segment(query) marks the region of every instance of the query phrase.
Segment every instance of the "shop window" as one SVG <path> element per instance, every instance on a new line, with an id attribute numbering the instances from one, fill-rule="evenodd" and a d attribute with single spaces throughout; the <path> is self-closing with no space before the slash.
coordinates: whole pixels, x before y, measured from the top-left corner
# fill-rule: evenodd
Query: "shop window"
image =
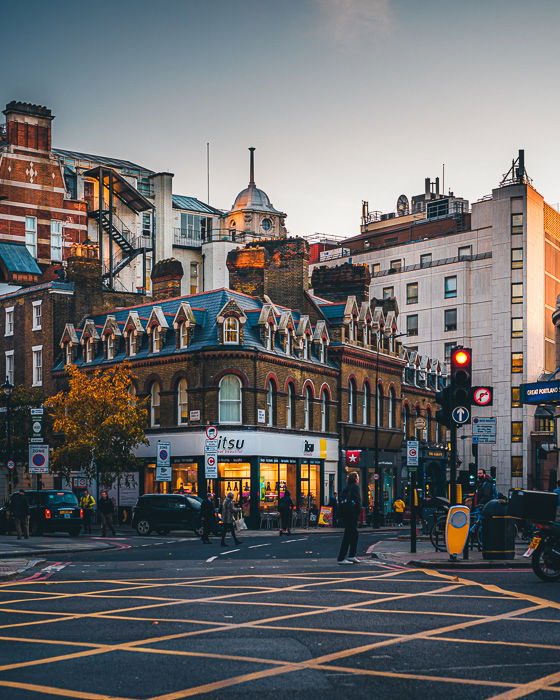
<path id="1" fill-rule="evenodd" d="M 242 415 L 242 405 L 241 382 L 237 376 L 229 374 L 224 376 L 220 381 L 219 390 L 219 423 L 240 424 Z"/>
<path id="2" fill-rule="evenodd" d="M 511 338 L 518 338 L 523 337 L 523 317 L 513 317 L 511 320 Z"/>
<path id="3" fill-rule="evenodd" d="M 511 303 L 514 304 L 523 302 L 523 283 L 511 283 Z"/>
<path id="4" fill-rule="evenodd" d="M 363 386 L 362 403 L 362 415 L 361 417 L 363 425 L 369 425 L 369 410 L 370 388 L 369 383 L 365 382 Z"/>
<path id="5" fill-rule="evenodd" d="M 267 387 L 267 426 L 272 427 L 275 423 L 275 414 L 276 394 L 276 390 L 274 382 L 269 379 Z"/>
<path id="6" fill-rule="evenodd" d="M 511 386 L 511 407 L 514 408 L 521 407 L 520 388 L 519 386 L 515 387 Z"/>
<path id="7" fill-rule="evenodd" d="M 408 336 L 418 336 L 418 314 L 411 314 L 406 317 L 406 321 L 407 333 Z"/>
<path id="8" fill-rule="evenodd" d="M 182 378 L 178 383 L 177 392 L 178 424 L 180 425 L 188 423 L 188 385 L 186 379 Z"/>
<path id="9" fill-rule="evenodd" d="M 519 234 L 523 234 L 523 220 L 524 218 L 523 213 L 515 213 L 511 215 L 511 235 Z"/>
<path id="10" fill-rule="evenodd" d="M 218 462 L 218 472 L 220 476 L 218 483 L 218 487 L 219 497 L 222 503 L 229 492 L 234 493 L 234 500 L 237 506 L 241 508 L 243 516 L 249 516 L 250 498 L 250 486 L 251 482 L 250 469 L 250 464 L 246 462 Z M 211 481 L 209 487 L 213 486 Z"/>
<path id="11" fill-rule="evenodd" d="M 394 297 L 394 287 L 392 286 L 390 287 L 384 287 L 383 290 L 383 299 L 386 299 Z"/>
<path id="12" fill-rule="evenodd" d="M 453 298 L 457 297 L 457 277 L 455 276 L 445 277 L 444 284 L 444 298 Z"/>
<path id="13" fill-rule="evenodd" d="M 418 304 L 418 282 L 414 282 L 407 284 L 406 291 L 407 304 Z"/>
<path id="14" fill-rule="evenodd" d="M 523 248 L 513 248 L 511 251 L 511 265 L 512 269 L 516 269 L 523 268 Z"/>
<path id="15" fill-rule="evenodd" d="M 511 478 L 523 478 L 523 460 L 522 456 L 511 456 Z"/>
<path id="16" fill-rule="evenodd" d="M 160 424 L 160 385 L 156 382 L 154 382 L 151 387 L 150 398 L 150 421 L 151 427 L 158 427 Z"/>
<path id="17" fill-rule="evenodd" d="M 308 515 L 310 507 L 314 505 L 320 506 L 320 466 L 317 464 L 311 464 L 303 463 L 300 467 L 300 473 L 299 496 L 298 500 L 302 507 L 303 513 Z"/>
<path id="18" fill-rule="evenodd" d="M 356 386 L 355 381 L 351 379 L 348 385 L 348 423 L 356 423 Z"/>
<path id="19" fill-rule="evenodd" d="M 444 332 L 457 331 L 457 309 L 446 309 L 444 312 Z"/>
<path id="20" fill-rule="evenodd" d="M 239 321 L 237 318 L 230 316 L 225 319 L 224 324 L 224 344 L 239 344 Z"/>
<path id="21" fill-rule="evenodd" d="M 523 421 L 512 421 L 511 426 L 511 442 L 522 442 L 523 438 Z"/>
<path id="22" fill-rule="evenodd" d="M 260 509 L 262 515 L 268 512 L 277 513 L 279 498 L 282 498 L 287 489 L 290 492 L 292 499 L 296 501 L 296 466 L 295 462 L 286 462 L 260 461 L 259 488 Z"/>
<path id="23" fill-rule="evenodd" d="M 396 428 L 396 401 L 395 392 L 392 386 L 389 391 L 388 400 L 388 428 Z"/>
<path id="24" fill-rule="evenodd" d="M 309 431 L 312 429 L 313 419 L 313 395 L 311 387 L 307 386 L 304 393 L 304 430 Z"/>
<path id="25" fill-rule="evenodd" d="M 321 396 L 321 432 L 328 432 L 329 428 L 329 423 L 328 404 L 329 396 L 327 390 L 323 389 Z"/>
<path id="26" fill-rule="evenodd" d="M 523 352 L 515 352 L 511 354 L 511 373 L 523 373 Z"/>
<path id="27" fill-rule="evenodd" d="M 287 387 L 286 419 L 286 427 L 290 429 L 295 428 L 295 389 L 292 383 L 289 383 Z"/>
<path id="28" fill-rule="evenodd" d="M 172 490 L 177 493 L 181 493 L 197 495 L 198 489 L 198 466 L 196 462 L 194 463 L 187 463 L 173 464 L 172 469 Z"/>

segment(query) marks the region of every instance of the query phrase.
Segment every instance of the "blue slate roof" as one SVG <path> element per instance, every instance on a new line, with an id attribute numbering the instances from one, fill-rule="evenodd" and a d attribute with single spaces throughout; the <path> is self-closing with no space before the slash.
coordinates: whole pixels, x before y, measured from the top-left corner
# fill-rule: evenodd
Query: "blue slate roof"
<path id="1" fill-rule="evenodd" d="M 4 265 L 9 272 L 16 273 L 21 273 L 37 275 L 42 275 L 41 270 L 37 263 L 24 244 L 4 242 L 0 243 L 0 257 Z"/>
<path id="2" fill-rule="evenodd" d="M 222 215 L 221 211 L 193 197 L 178 195 L 172 195 L 173 208 L 204 213 Z"/>

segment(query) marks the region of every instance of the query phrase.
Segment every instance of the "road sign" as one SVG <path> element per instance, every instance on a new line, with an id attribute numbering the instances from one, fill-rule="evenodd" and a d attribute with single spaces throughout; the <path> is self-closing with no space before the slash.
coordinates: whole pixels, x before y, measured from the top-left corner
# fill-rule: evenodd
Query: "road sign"
<path id="1" fill-rule="evenodd" d="M 373 475 L 373 479 L 376 481 L 379 480 L 380 476 L 378 473 L 376 473 Z"/>
<path id="2" fill-rule="evenodd" d="M 13 460 L 9 460 L 7 463 L 7 467 L 10 471 L 11 470 L 15 468 L 15 463 Z"/>
<path id="3" fill-rule="evenodd" d="M 169 442 L 158 441 L 157 446 L 157 454 L 156 467 L 170 467 L 170 451 L 171 443 Z"/>
<path id="4" fill-rule="evenodd" d="M 418 466 L 419 462 L 419 441 L 407 441 L 407 466 Z"/>
<path id="5" fill-rule="evenodd" d="M 472 387 L 472 404 L 479 406 L 488 406 L 492 405 L 493 401 L 493 387 L 483 386 Z"/>
<path id="6" fill-rule="evenodd" d="M 44 409 L 42 408 L 31 408 L 30 411 L 31 416 L 42 416 L 44 413 Z"/>
<path id="7" fill-rule="evenodd" d="M 29 473 L 42 474 L 49 474 L 49 449 L 48 445 L 44 445 L 29 444 Z"/>
<path id="8" fill-rule="evenodd" d="M 470 416 L 470 412 L 466 407 L 462 406 L 456 406 L 453 410 L 451 415 L 454 422 L 460 425 L 465 423 L 469 421 Z"/>
<path id="9" fill-rule="evenodd" d="M 172 470 L 171 466 L 156 466 L 156 481 L 159 482 L 172 481 Z"/>
<path id="10" fill-rule="evenodd" d="M 417 417 L 415 420 L 414 424 L 416 429 L 422 430 L 426 428 L 427 423 L 425 418 L 423 417 Z"/>
<path id="11" fill-rule="evenodd" d="M 478 417 L 473 419 L 472 430 L 473 428 L 473 444 L 496 444 L 496 417 Z"/>
<path id="12" fill-rule="evenodd" d="M 210 440 L 214 440 L 217 439 L 218 435 L 218 429 L 215 425 L 210 425 L 206 427 L 206 438 Z"/>
<path id="13" fill-rule="evenodd" d="M 214 479 L 218 477 L 218 457 L 216 452 L 205 452 L 205 479 Z"/>

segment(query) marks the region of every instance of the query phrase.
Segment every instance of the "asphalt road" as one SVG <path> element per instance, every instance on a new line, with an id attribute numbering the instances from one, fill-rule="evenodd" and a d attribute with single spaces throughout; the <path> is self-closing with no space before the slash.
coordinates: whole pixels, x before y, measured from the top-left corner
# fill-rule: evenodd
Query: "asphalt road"
<path id="1" fill-rule="evenodd" d="M 454 572 L 420 570 L 384 565 L 364 555 L 368 547 L 385 534 L 361 533 L 362 564 L 339 568 L 335 561 L 340 535 L 314 533 L 284 537 L 245 533 L 241 547 L 220 548 L 218 538 L 209 546 L 193 540 L 143 547 L 131 546 L 131 539 L 117 540 L 121 549 L 78 554 L 71 562 L 54 560 L 27 579 L 0 585 L 0 696 L 4 700 L 50 697 L 171 700 L 202 695 L 214 698 L 336 698 L 453 697 L 470 698 L 560 698 L 560 584 L 541 584 L 529 570 L 468 571 L 458 577 Z"/>

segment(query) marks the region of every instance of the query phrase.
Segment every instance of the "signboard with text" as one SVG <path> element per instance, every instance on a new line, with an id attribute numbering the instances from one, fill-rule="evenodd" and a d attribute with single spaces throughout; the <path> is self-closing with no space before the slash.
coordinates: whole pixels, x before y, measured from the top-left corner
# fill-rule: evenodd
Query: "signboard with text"
<path id="1" fill-rule="evenodd" d="M 29 474 L 49 474 L 49 449 L 48 445 L 41 445 L 33 444 L 29 446 Z"/>
<path id="2" fill-rule="evenodd" d="M 407 466 L 418 466 L 419 462 L 419 441 L 407 441 Z"/>
<path id="3" fill-rule="evenodd" d="M 520 396 L 522 404 L 560 403 L 560 380 L 548 381 L 524 384 L 520 384 Z"/>
<path id="4" fill-rule="evenodd" d="M 472 426 L 472 434 L 473 444 L 496 444 L 496 417 L 478 417 L 473 419 Z"/>

